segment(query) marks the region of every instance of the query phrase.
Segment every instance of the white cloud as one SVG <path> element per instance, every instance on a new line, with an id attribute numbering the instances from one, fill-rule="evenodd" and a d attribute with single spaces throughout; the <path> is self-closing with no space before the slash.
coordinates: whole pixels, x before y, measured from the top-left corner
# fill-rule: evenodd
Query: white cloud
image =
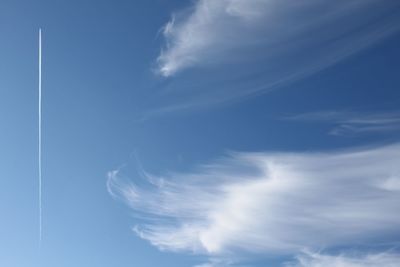
<path id="1" fill-rule="evenodd" d="M 233 263 L 228 260 L 223 260 L 211 259 L 209 262 L 194 266 L 195 267 L 227 267 L 232 266 Z"/>
<path id="2" fill-rule="evenodd" d="M 230 252 L 243 253 L 247 252 L 266 254 L 297 253 L 305 248 L 315 249 L 364 243 L 373 240 L 377 242 L 390 240 L 390 235 L 399 232 L 400 216 L 400 144 L 394 144 L 383 147 L 320 153 L 241 153 L 233 154 L 228 158 L 206 165 L 191 173 L 169 174 L 164 177 L 156 177 L 144 172 L 138 175 L 146 180 L 135 179 L 135 183 L 124 182 L 125 176 L 122 171 L 109 173 L 108 187 L 110 192 L 126 201 L 135 212 L 143 217 L 142 224 L 135 227 L 136 234 L 161 249 L 176 251 L 186 251 L 218 257 Z"/>
<path id="3" fill-rule="evenodd" d="M 239 58 L 258 62 L 263 58 L 272 65 L 272 70 L 278 66 L 278 62 L 288 58 L 292 59 L 291 63 L 300 68 L 284 75 L 290 76 L 296 70 L 307 68 L 311 69 L 325 67 L 366 47 L 398 30 L 398 23 L 393 23 L 393 15 L 389 13 L 399 4 L 394 1 L 361 0 L 341 1 L 304 0 L 300 1 L 281 0 L 196 0 L 191 8 L 176 13 L 163 29 L 166 45 L 158 57 L 159 71 L 163 76 L 170 76 L 186 68 L 231 61 Z M 314 62 L 315 56 L 319 56 L 321 60 Z M 299 54 L 309 55 L 302 59 Z"/>
<path id="4" fill-rule="evenodd" d="M 145 108 L 139 116 L 138 121 L 186 110 L 196 110 L 207 109 L 237 102 L 284 87 L 333 65 L 384 40 L 389 42 L 391 37 L 400 31 L 399 1 L 361 0 L 303 0 L 299 1 L 285 0 L 195 0 L 190 2 L 189 7 L 173 14 L 171 19 L 163 28 L 163 45 L 155 66 L 155 72 L 164 77 L 176 76 L 176 78 L 163 80 L 154 88 Z"/>
<path id="5" fill-rule="evenodd" d="M 173 17 L 165 26 L 163 31 L 167 44 L 166 48 L 161 54 L 158 59 L 160 66 L 160 72 L 165 76 L 170 76 L 180 69 L 200 63 L 202 57 L 208 54 L 215 54 L 216 51 L 205 51 L 210 48 L 217 51 L 223 48 L 231 42 L 237 39 L 233 34 L 232 27 L 238 27 L 247 22 L 251 23 L 263 16 L 265 6 L 265 1 L 234 1 L 230 0 L 212 1 L 202 1 L 196 1 L 194 9 L 190 9 L 189 13 L 183 12 L 178 15 Z"/>
<path id="6" fill-rule="evenodd" d="M 358 255 L 342 255 L 334 256 L 315 253 L 308 253 L 298 257 L 298 262 L 296 263 L 285 265 L 288 267 L 396 267 L 400 265 L 400 254 L 388 253 L 384 253 L 377 253 Z"/>
<path id="7" fill-rule="evenodd" d="M 353 135 L 375 133 L 400 132 L 400 111 L 382 112 L 366 112 L 332 111 L 324 111 L 322 112 L 306 113 L 286 118 L 287 120 L 298 121 L 311 121 L 331 123 L 335 126 L 331 129 L 330 134 L 335 135 Z"/>

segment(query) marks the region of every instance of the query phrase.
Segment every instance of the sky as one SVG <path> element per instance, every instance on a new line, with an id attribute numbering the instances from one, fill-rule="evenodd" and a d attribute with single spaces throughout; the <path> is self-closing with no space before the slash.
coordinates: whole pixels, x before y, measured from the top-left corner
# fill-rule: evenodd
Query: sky
<path id="1" fill-rule="evenodd" d="M 0 266 L 153 267 L 391 267 L 400 266 L 400 30 L 400 2 L 395 0 L 300 0 L 192 0 L 188 1 L 166 0 L 129 1 L 91 0 L 1 0 L 0 5 L 0 167 Z M 42 32 L 42 236 L 39 235 L 38 170 L 38 43 L 39 28 Z"/>

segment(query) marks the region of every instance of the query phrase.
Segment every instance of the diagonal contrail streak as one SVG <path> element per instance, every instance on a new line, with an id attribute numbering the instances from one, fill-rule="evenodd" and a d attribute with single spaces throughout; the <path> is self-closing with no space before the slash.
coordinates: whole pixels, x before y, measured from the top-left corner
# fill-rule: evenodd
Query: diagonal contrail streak
<path id="1" fill-rule="evenodd" d="M 42 239 L 42 128 L 41 130 L 42 124 L 42 38 L 41 29 L 39 29 L 39 55 L 38 76 L 39 80 L 38 87 L 38 139 L 38 168 L 39 190 L 39 226 L 39 245 L 41 245 Z"/>

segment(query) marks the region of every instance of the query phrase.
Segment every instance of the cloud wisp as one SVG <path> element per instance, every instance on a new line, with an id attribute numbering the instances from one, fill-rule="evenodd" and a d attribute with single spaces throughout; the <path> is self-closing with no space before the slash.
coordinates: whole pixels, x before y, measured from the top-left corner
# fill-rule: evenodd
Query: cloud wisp
<path id="1" fill-rule="evenodd" d="M 342 136 L 355 136 L 353 135 L 380 133 L 400 132 L 400 111 L 382 112 L 363 112 L 335 111 L 321 111 L 323 112 L 306 113 L 285 118 L 286 119 L 292 121 L 317 122 L 333 124 L 333 127 L 328 134 Z"/>
<path id="2" fill-rule="evenodd" d="M 159 94 L 154 104 L 150 104 L 145 116 L 155 116 L 180 110 L 208 108 L 242 100 L 248 97 L 280 88 L 335 64 L 397 33 L 400 29 L 400 2 L 393 0 L 384 1 L 368 0 L 341 0 L 337 1 L 305 0 L 300 1 L 280 0 L 196 0 L 186 9 L 176 12 L 162 30 L 165 44 L 158 57 L 155 69 L 162 77 L 175 77 L 151 96 Z"/>
<path id="3" fill-rule="evenodd" d="M 297 262 L 285 265 L 285 267 L 351 267 L 395 267 L 399 265 L 400 261 L 400 255 L 396 253 L 385 252 L 381 253 L 373 253 L 357 255 L 330 255 L 315 253 L 305 253 L 297 257 Z"/>
<path id="4" fill-rule="evenodd" d="M 354 251 L 343 253 L 330 254 L 318 252 L 305 251 L 300 254 L 294 256 L 292 260 L 283 261 L 280 266 L 285 267 L 397 267 L 400 263 L 400 254 L 394 250 L 390 250 L 382 252 L 364 252 Z M 250 266 L 238 263 L 219 261 L 211 261 L 207 263 L 194 266 L 197 267 L 239 267 Z M 275 264 L 267 266 L 278 266 Z"/>
<path id="5" fill-rule="evenodd" d="M 235 153 L 226 158 L 201 167 L 194 172 L 169 174 L 163 177 L 157 177 L 141 171 L 134 183 L 126 177 L 123 170 L 109 172 L 108 189 L 112 195 L 125 201 L 141 219 L 141 224 L 134 227 L 135 232 L 141 237 L 160 249 L 204 254 L 214 258 L 226 255 L 244 255 L 248 253 L 266 255 L 296 255 L 305 249 L 313 249 L 330 248 L 365 244 L 374 239 L 374 243 L 393 241 L 390 237 L 399 234 L 400 214 L 400 143 L 382 147 L 319 153 Z M 318 260 L 309 256 L 310 264 Z"/>
<path id="6" fill-rule="evenodd" d="M 321 49 L 319 53 L 329 52 L 330 56 L 325 57 L 325 61 L 330 57 L 341 57 L 340 55 L 350 54 L 376 41 L 397 29 L 390 19 L 386 21 L 379 16 L 385 15 L 390 18 L 393 7 L 398 7 L 398 3 L 391 1 L 358 0 L 333 2 L 329 1 L 306 0 L 293 2 L 288 0 L 279 1 L 275 0 L 222 0 L 218 1 L 206 0 L 197 0 L 192 7 L 174 14 L 172 18 L 162 29 L 166 44 L 158 57 L 159 71 L 163 76 L 171 76 L 184 69 L 194 66 L 228 62 L 234 59 L 243 58 L 244 53 L 247 57 L 272 59 L 275 54 L 279 57 L 302 51 L 307 48 Z M 256 48 L 261 48 L 256 55 L 251 55 L 250 51 Z"/>

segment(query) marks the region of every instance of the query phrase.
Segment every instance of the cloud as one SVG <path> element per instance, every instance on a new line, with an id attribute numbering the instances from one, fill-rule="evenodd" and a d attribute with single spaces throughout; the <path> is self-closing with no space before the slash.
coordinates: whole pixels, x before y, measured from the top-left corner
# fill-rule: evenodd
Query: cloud
<path id="1" fill-rule="evenodd" d="M 396 111 L 386 112 L 365 112 L 333 111 L 321 111 L 323 112 L 306 113 L 285 118 L 285 119 L 293 121 L 302 121 L 321 122 L 330 123 L 334 125 L 329 134 L 342 136 L 347 135 L 353 135 L 377 133 L 400 132 L 400 112 Z"/>
<path id="2" fill-rule="evenodd" d="M 308 60 L 308 65 L 314 65 L 313 60 L 310 56 L 320 55 L 323 61 L 318 61 L 317 66 L 329 65 L 362 49 L 389 35 L 398 30 L 398 26 L 393 21 L 393 9 L 400 6 L 394 1 L 355 0 L 349 1 L 336 1 L 304 0 L 300 1 L 280 0 L 196 0 L 192 6 L 173 15 L 171 20 L 163 27 L 165 46 L 158 58 L 158 71 L 164 76 L 171 76 L 182 70 L 196 66 L 214 65 L 233 61 L 237 59 L 241 61 L 256 61 L 261 58 L 274 66 L 278 66 L 277 60 L 289 57 L 295 57 L 291 63 L 301 63 L 296 67 L 306 67 L 304 59 Z M 306 54 L 306 58 L 299 57 L 299 53 Z"/>
<path id="3" fill-rule="evenodd" d="M 287 86 L 338 63 L 384 40 L 390 41 L 389 37 L 393 36 L 400 31 L 399 1 L 393 0 L 384 1 L 372 0 L 340 0 L 336 1 L 322 0 L 303 0 L 299 1 L 281 0 L 195 0 L 185 9 L 178 10 L 162 28 L 163 44 L 154 66 L 155 72 L 165 79 L 157 80 L 157 84 L 149 89 L 151 93 L 139 115 L 139 121 L 172 113 L 181 113 L 186 110 L 203 110 L 234 103 Z"/>
<path id="4" fill-rule="evenodd" d="M 225 259 L 226 260 L 211 259 L 209 262 L 194 266 L 195 267 L 225 267 L 236 266 L 238 265 L 233 265 L 234 263 L 230 261 Z"/>
<path id="5" fill-rule="evenodd" d="M 302 255 L 298 257 L 298 262 L 291 264 L 287 264 L 286 267 L 379 267 L 395 267 L 399 266 L 400 262 L 400 255 L 398 254 L 385 252 L 383 253 L 377 253 L 357 255 L 341 255 L 335 256 L 327 255 L 316 253 L 307 253 Z"/>
<path id="6" fill-rule="evenodd" d="M 375 243 L 393 241 L 394 235 L 399 233 L 400 213 L 400 144 L 394 144 L 382 147 L 313 153 L 233 153 L 227 158 L 218 160 L 188 173 L 171 173 L 160 177 L 149 174 L 141 170 L 135 182 L 122 170 L 109 173 L 108 188 L 113 195 L 125 201 L 140 218 L 140 224 L 134 227 L 134 231 L 141 237 L 162 250 L 189 252 L 206 255 L 215 258 L 230 254 L 241 255 L 252 253 L 263 255 L 279 255 L 296 254 L 307 248 L 311 249 L 330 248 L 366 244 L 371 241 Z"/>
<path id="7" fill-rule="evenodd" d="M 354 250 L 350 252 L 337 254 L 329 254 L 318 252 L 305 251 L 294 257 L 294 260 L 284 262 L 280 264 L 263 265 L 267 266 L 298 267 L 398 267 L 400 263 L 400 254 L 397 252 L 392 250 L 380 252 L 362 252 Z M 215 263 L 211 262 L 195 266 L 196 267 L 225 267 L 236 266 L 244 267 L 244 265 L 232 265 L 232 263 L 226 262 Z"/>

